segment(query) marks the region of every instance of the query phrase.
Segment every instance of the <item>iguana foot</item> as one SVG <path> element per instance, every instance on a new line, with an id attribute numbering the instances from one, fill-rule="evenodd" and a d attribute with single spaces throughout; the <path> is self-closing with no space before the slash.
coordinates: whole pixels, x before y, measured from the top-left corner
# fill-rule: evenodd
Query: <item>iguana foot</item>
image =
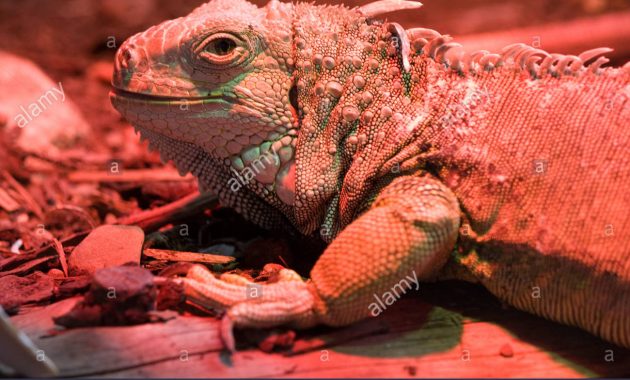
<path id="1" fill-rule="evenodd" d="M 222 321 L 221 335 L 225 344 L 232 352 L 236 348 L 232 332 L 232 327 L 243 327 L 262 328 L 283 325 L 289 325 L 299 328 L 305 328 L 315 325 L 317 321 L 315 310 L 317 296 L 310 285 L 306 282 L 294 271 L 287 269 L 281 269 L 278 274 L 279 278 L 277 282 L 266 284 L 252 282 L 244 277 L 236 274 L 224 274 L 217 278 L 207 269 L 203 266 L 195 265 L 188 272 L 186 278 L 181 279 L 187 301 L 202 307 L 226 311 Z"/>

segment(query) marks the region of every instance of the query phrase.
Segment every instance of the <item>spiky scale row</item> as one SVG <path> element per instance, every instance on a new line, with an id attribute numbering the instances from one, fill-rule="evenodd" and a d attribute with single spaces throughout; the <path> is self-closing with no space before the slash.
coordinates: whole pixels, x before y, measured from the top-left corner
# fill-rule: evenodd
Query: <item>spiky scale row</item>
<path id="1" fill-rule="evenodd" d="M 526 71 L 534 78 L 539 78 L 548 75 L 556 76 L 569 75 L 577 75 L 585 71 L 589 71 L 598 74 L 601 66 L 609 62 L 603 55 L 613 50 L 609 48 L 598 48 L 585 51 L 578 56 L 555 54 L 550 54 L 540 49 L 534 48 L 522 43 L 516 43 L 505 47 L 500 55 L 484 50 L 477 51 L 469 54 L 465 51 L 463 46 L 453 41 L 452 37 L 445 35 L 441 35 L 436 31 L 424 28 L 415 28 L 407 31 L 411 45 L 416 54 L 425 54 L 439 62 L 448 66 L 454 71 L 460 73 L 490 71 L 497 67 L 509 64 Z M 403 59 L 407 62 L 407 55 L 403 49 Z M 587 65 L 587 63 L 597 57 L 597 60 Z"/>

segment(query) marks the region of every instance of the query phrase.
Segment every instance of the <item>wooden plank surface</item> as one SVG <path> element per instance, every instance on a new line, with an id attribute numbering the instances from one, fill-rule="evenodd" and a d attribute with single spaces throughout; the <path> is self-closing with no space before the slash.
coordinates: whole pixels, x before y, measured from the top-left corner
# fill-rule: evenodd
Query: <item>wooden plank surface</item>
<path id="1" fill-rule="evenodd" d="M 37 311 L 12 318 L 13 322 L 31 337 L 39 348 L 54 361 L 60 371 L 61 376 L 91 376 L 130 369 L 136 367 L 208 352 L 219 352 L 223 346 L 218 333 L 218 320 L 194 316 L 175 318 L 168 321 L 134 326 L 112 327 L 98 327 L 70 329 L 57 334 L 52 319 L 70 309 L 77 299 L 70 299 Z"/>
<path id="2" fill-rule="evenodd" d="M 483 290 L 475 286 L 454 282 L 423 285 L 418 293 L 407 296 L 397 302 L 380 317 L 339 329 L 321 327 L 298 333 L 298 340 L 290 352 L 268 354 L 254 348 L 245 348 L 232 355 L 222 350 L 217 321 L 211 318 L 179 317 L 168 322 L 126 327 L 107 327 L 74 329 L 50 337 L 49 331 L 53 328 L 51 317 L 71 307 L 71 300 L 13 318 L 14 322 L 26 331 L 60 368 L 63 376 L 122 377 L 432 377 L 583 377 L 595 376 L 622 377 L 630 374 L 630 350 L 619 348 L 574 328 L 563 326 L 502 306 Z"/>

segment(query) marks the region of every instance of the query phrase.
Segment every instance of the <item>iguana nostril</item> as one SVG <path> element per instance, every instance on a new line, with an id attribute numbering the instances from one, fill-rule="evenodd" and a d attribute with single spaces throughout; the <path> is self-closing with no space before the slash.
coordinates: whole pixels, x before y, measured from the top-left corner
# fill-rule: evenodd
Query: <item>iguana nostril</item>
<path id="1" fill-rule="evenodd" d="M 117 60 L 119 65 L 122 69 L 128 69 L 126 70 L 132 69 L 136 66 L 138 62 L 137 58 L 137 54 L 135 54 L 133 50 L 128 47 L 122 47 L 121 50 L 117 56 Z"/>
<path id="2" fill-rule="evenodd" d="M 131 43 L 125 43 L 120 48 L 115 57 L 115 70 L 113 78 L 113 84 L 120 86 L 125 86 L 129 84 L 136 75 L 144 75 L 148 69 L 149 62 L 145 52 L 135 44 Z"/>
<path id="3" fill-rule="evenodd" d="M 132 55 L 130 51 L 126 50 L 123 53 L 123 67 L 128 68 L 131 63 L 132 57 Z"/>

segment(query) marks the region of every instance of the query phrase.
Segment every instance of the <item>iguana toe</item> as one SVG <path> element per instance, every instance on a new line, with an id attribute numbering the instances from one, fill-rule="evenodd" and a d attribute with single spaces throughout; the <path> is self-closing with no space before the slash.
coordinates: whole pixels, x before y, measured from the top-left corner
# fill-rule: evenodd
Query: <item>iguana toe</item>
<path id="1" fill-rule="evenodd" d="M 201 266 L 194 266 L 182 280 L 187 301 L 202 307 L 226 311 L 222 324 L 221 333 L 225 344 L 229 349 L 234 349 L 234 341 L 231 331 L 233 327 L 241 327 L 262 328 L 283 325 L 303 328 L 315 325 L 317 320 L 315 309 L 317 297 L 308 283 L 304 282 L 296 272 L 288 269 L 282 269 L 278 274 L 278 281 L 274 283 L 256 283 L 236 274 L 224 274 L 218 279 L 207 269 Z"/>

